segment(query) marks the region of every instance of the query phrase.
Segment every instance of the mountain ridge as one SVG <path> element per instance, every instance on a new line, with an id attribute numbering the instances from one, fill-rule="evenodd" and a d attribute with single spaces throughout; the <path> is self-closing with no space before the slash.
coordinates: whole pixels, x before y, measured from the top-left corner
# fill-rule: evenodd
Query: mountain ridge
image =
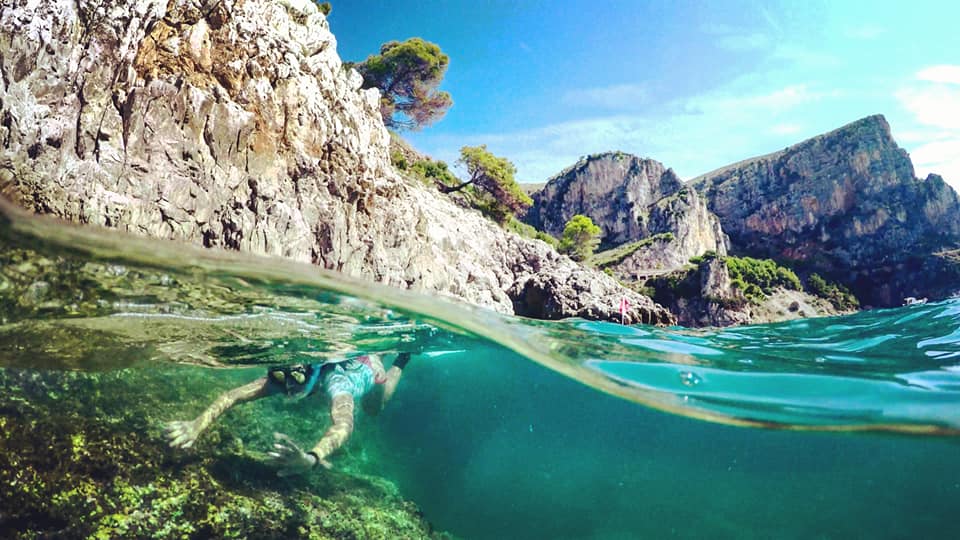
<path id="1" fill-rule="evenodd" d="M 701 232 L 714 219 L 720 222 L 714 237 L 728 237 L 731 254 L 774 259 L 798 268 L 805 276 L 816 272 L 851 288 L 866 306 L 895 306 L 908 296 L 940 298 L 953 294 L 960 286 L 955 280 L 954 260 L 936 253 L 960 247 L 960 196 L 936 173 L 918 179 L 908 153 L 897 145 L 884 116 L 875 113 L 777 151 L 739 161 L 695 177 L 655 201 L 646 200 L 645 210 L 631 209 L 636 200 L 618 196 L 630 181 L 625 176 L 619 184 L 604 177 L 602 189 L 591 186 L 592 179 L 583 165 L 613 158 L 652 161 L 664 170 L 673 170 L 658 162 L 618 152 L 594 154 L 561 171 L 533 196 L 535 203 L 526 220 L 554 232 L 566 217 L 579 213 L 589 216 L 603 230 L 605 249 L 669 233 L 674 234 L 698 214 L 675 217 L 668 226 L 649 228 L 651 209 L 682 189 L 693 189 L 707 203 L 709 218 L 699 214 Z M 708 249 L 703 241 L 684 251 L 662 239 L 607 268 L 627 280 L 665 273 L 657 265 L 680 271 L 680 261 L 711 252 L 723 257 L 723 248 Z M 584 204 L 582 194 L 601 190 L 610 208 L 597 210 L 594 204 Z M 638 220 L 634 227 L 610 221 L 610 216 Z M 662 252 L 651 256 L 654 245 Z"/>

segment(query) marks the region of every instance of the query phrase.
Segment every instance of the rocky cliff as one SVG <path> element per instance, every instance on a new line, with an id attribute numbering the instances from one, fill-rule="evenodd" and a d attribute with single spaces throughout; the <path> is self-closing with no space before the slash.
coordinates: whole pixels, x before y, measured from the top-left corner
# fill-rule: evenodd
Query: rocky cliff
<path id="1" fill-rule="evenodd" d="M 527 223 L 560 236 L 567 221 L 577 214 L 587 215 L 602 231 L 602 246 L 613 249 L 593 262 L 625 278 L 634 278 L 671 271 L 685 265 L 690 258 L 711 251 L 723 256 L 727 253 L 728 241 L 716 216 L 712 215 L 703 199 L 695 190 L 684 187 L 673 171 L 656 161 L 618 152 L 612 152 L 586 157 L 553 178 L 533 196 L 534 204 L 524 218 Z"/>
<path id="2" fill-rule="evenodd" d="M 624 278 L 635 278 L 653 275 L 678 269 L 688 264 L 691 258 L 710 252 L 723 256 L 727 255 L 729 241 L 718 220 L 707 208 L 706 201 L 693 189 L 685 186 L 675 193 L 659 200 L 648 207 L 647 230 L 657 241 L 642 242 L 631 253 L 615 264 L 606 266 Z"/>
<path id="3" fill-rule="evenodd" d="M 671 315 L 646 297 L 624 291 L 613 279 L 577 266 L 542 243 L 524 240 L 498 229 L 475 212 L 464 211 L 421 186 L 402 180 L 391 168 L 388 155 L 389 137 L 379 118 L 377 91 L 360 89 L 360 75 L 343 69 L 325 18 L 310 0 L 155 0 L 80 2 L 45 0 L 4 7 L 0 19 L 0 190 L 23 207 L 77 222 L 107 226 L 146 235 L 293 258 L 393 285 L 439 291 L 501 311 L 556 317 L 616 318 L 620 296 L 631 298 L 636 322 L 670 322 Z"/>
<path id="4" fill-rule="evenodd" d="M 743 161 L 693 179 L 693 185 L 705 196 L 712 211 L 718 216 L 736 251 L 754 255 L 795 261 L 851 286 L 863 303 L 882 306 L 899 305 L 905 296 L 944 296 L 951 286 L 941 278 L 950 274 L 946 261 L 930 259 L 936 251 L 960 244 L 960 201 L 954 191 L 937 174 L 918 180 L 907 152 L 898 147 L 883 116 L 871 116 L 770 155 Z"/>
<path id="5" fill-rule="evenodd" d="M 645 282 L 646 286 L 655 290 L 654 297 L 658 302 L 668 307 L 677 317 L 679 324 L 694 327 L 768 323 L 799 318 L 818 317 L 850 313 L 851 308 L 839 309 L 828 301 L 801 290 L 776 287 L 759 299 L 750 299 L 736 286 L 727 265 L 721 257 L 706 257 L 694 266 L 690 265 L 667 274 L 655 275 Z"/>
<path id="6" fill-rule="evenodd" d="M 656 201 L 679 190 L 682 184 L 673 171 L 657 161 L 641 158 L 620 152 L 610 152 L 586 157 L 548 181 L 544 187 L 532 196 L 534 203 L 524 218 L 527 223 L 556 236 L 561 235 L 567 221 L 577 214 L 588 215 L 602 230 L 602 242 L 604 246 L 614 246 L 646 237 L 650 234 L 647 227 L 647 208 Z"/>

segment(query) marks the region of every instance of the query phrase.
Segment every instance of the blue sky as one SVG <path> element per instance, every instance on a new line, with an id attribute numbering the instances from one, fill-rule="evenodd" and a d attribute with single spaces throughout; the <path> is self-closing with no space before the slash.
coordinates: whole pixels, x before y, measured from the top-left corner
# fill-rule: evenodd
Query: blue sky
<path id="1" fill-rule="evenodd" d="M 542 182 L 583 155 L 609 150 L 621 150 L 661 161 L 687 179 L 736 161 L 776 150 L 870 114 L 885 114 L 898 142 L 909 151 L 920 176 L 936 171 L 960 189 L 960 2 L 812 1 L 802 2 L 672 2 L 466 1 L 462 2 L 335 0 L 330 20 L 343 60 L 363 60 L 384 42 L 418 36 L 437 43 L 452 59 L 442 88 L 451 93 L 455 103 L 441 122 L 405 136 L 420 150 L 453 163 L 461 146 L 483 144 L 515 163 L 520 182 Z"/>

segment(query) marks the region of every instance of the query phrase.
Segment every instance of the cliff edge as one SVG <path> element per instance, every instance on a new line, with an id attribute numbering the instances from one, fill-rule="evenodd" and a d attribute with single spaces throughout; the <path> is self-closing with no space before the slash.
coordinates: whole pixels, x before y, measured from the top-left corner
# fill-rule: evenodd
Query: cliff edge
<path id="1" fill-rule="evenodd" d="M 876 114 L 769 155 L 746 160 L 704 175 L 691 181 L 707 200 L 710 210 L 716 214 L 736 251 L 798 263 L 829 276 L 851 287 L 864 304 L 879 306 L 899 306 L 906 296 L 939 298 L 950 294 L 950 271 L 935 253 L 960 245 L 960 200 L 954 190 L 934 173 L 922 180 L 916 177 L 908 154 L 895 143 L 885 118 Z"/>
<path id="2" fill-rule="evenodd" d="M 0 20 L 0 191 L 23 207 L 76 222 L 100 225 L 161 238 L 174 238 L 204 245 L 289 257 L 391 285 L 437 291 L 504 312 L 555 318 L 571 316 L 619 320 L 619 298 L 630 298 L 634 322 L 670 323 L 674 317 L 647 297 L 626 290 L 610 277 L 580 267 L 542 243 L 521 239 L 396 174 L 389 162 L 389 137 L 379 116 L 377 90 L 361 90 L 361 76 L 343 67 L 325 17 L 308 0 L 144 0 L 89 3 L 46 0 L 4 9 Z"/>

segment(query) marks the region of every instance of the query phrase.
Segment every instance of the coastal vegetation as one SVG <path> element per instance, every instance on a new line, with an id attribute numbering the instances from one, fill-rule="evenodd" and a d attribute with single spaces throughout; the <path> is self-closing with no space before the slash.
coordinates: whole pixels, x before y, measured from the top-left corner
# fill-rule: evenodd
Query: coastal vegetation
<path id="1" fill-rule="evenodd" d="M 600 227 L 594 224 L 590 217 L 578 213 L 570 219 L 566 224 L 558 247 L 560 252 L 567 254 L 575 261 L 585 261 L 591 256 L 599 244 L 601 231 Z"/>
<path id="2" fill-rule="evenodd" d="M 450 57 L 443 53 L 438 45 L 416 37 L 403 42 L 393 41 L 382 44 L 379 54 L 370 55 L 366 60 L 352 65 L 363 77 L 363 88 L 378 88 L 381 94 L 380 111 L 385 125 L 391 129 L 417 130 L 442 118 L 453 102 L 449 93 L 438 89 L 448 67 Z"/>
<path id="3" fill-rule="evenodd" d="M 770 259 L 758 259 L 750 257 L 725 256 L 720 258 L 715 252 L 708 252 L 703 255 L 691 258 L 690 262 L 693 266 L 648 280 L 646 284 L 654 293 L 653 297 L 659 302 L 671 303 L 678 298 L 691 299 L 702 295 L 701 278 L 708 264 L 718 258 L 729 274 L 731 287 L 740 293 L 726 298 L 712 297 L 708 299 L 730 308 L 737 308 L 747 304 L 760 304 L 778 289 L 783 289 L 800 291 L 804 290 L 801 280 L 794 271 Z"/>
<path id="4" fill-rule="evenodd" d="M 442 182 L 436 185 L 442 193 L 452 193 L 471 188 L 473 206 L 479 209 L 486 215 L 501 225 L 505 224 L 512 216 L 528 207 L 532 204 L 532 200 L 520 187 L 514 177 L 516 170 L 513 164 L 505 158 L 499 157 L 488 151 L 485 145 L 475 147 L 463 146 L 458 162 L 466 169 L 467 180 L 451 185 Z"/>
<path id="5" fill-rule="evenodd" d="M 804 290 L 799 277 L 791 270 L 770 259 L 756 259 L 749 257 L 741 257 L 727 256 L 722 259 L 729 273 L 733 287 L 739 289 L 751 302 L 759 303 L 777 287 L 792 290 Z"/>
<path id="6" fill-rule="evenodd" d="M 526 238 L 535 239 L 543 241 L 555 249 L 559 249 L 559 240 L 549 234 L 521 221 L 512 215 L 504 225 L 507 230 Z"/>
<path id="7" fill-rule="evenodd" d="M 827 300 L 838 309 L 843 310 L 850 310 L 859 308 L 860 304 L 856 297 L 845 287 L 839 284 L 827 281 L 817 273 L 812 273 L 807 279 L 807 284 L 810 291 L 814 294 Z"/>

